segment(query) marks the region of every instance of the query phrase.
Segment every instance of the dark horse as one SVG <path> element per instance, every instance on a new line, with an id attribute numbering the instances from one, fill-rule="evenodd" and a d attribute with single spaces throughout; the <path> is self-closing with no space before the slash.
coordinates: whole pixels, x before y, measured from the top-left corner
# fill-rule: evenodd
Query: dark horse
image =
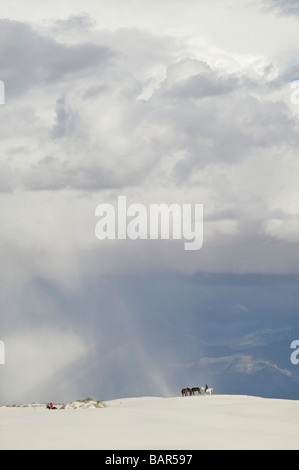
<path id="1" fill-rule="evenodd" d="M 193 396 L 194 395 L 197 394 L 195 393 L 201 394 L 201 391 L 199 387 L 194 387 L 194 389 L 193 387 L 191 391 Z"/>
<path id="2" fill-rule="evenodd" d="M 183 397 L 185 397 L 189 395 L 190 397 L 192 394 L 192 390 L 189 388 L 184 388 L 186 389 L 182 389 L 181 393 Z"/>

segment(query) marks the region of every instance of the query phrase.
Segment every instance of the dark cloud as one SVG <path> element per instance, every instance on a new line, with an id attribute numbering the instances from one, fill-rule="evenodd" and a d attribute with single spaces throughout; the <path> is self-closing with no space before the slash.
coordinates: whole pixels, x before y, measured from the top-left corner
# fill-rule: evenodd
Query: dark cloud
<path id="1" fill-rule="evenodd" d="M 264 0 L 264 5 L 270 9 L 273 10 L 278 13 L 286 15 L 299 15 L 299 5 L 297 0 Z"/>
<path id="2" fill-rule="evenodd" d="M 171 273 L 159 274 L 146 274 L 140 275 L 118 275 L 94 276 L 84 279 L 81 288 L 74 292 L 66 292 L 58 283 L 40 279 L 26 285 L 10 303 L 11 315 L 6 317 L 2 323 L 2 333 L 7 338 L 22 333 L 26 339 L 32 329 L 38 333 L 54 328 L 58 331 L 56 346 L 61 356 L 64 348 L 77 347 L 78 357 L 73 351 L 75 363 L 57 364 L 58 381 L 41 370 L 39 386 L 29 392 L 33 401 L 45 397 L 59 401 L 92 394 L 103 400 L 126 396 L 179 394 L 181 387 L 209 384 L 219 393 L 235 393 L 294 399 L 298 398 L 298 372 L 290 361 L 290 345 L 298 331 L 298 276 L 218 275 L 197 274 L 190 277 Z M 0 401 L 5 399 L 5 381 L 1 380 Z M 28 384 L 18 382 L 19 395 Z M 44 351 L 45 357 L 50 357 L 50 351 Z M 66 399 L 63 386 L 69 391 Z M 64 346 L 64 333 L 68 332 Z M 81 354 L 83 344 L 86 354 Z M 54 349 L 51 357 L 56 357 Z"/>
<path id="3" fill-rule="evenodd" d="M 91 18 L 91 16 L 86 13 L 82 13 L 77 15 L 70 15 L 66 20 L 57 19 L 51 22 L 50 21 L 51 26 L 51 30 L 54 35 L 58 33 L 63 34 L 71 32 L 78 34 L 79 33 L 85 33 L 91 30 L 96 26 L 96 22 Z"/>
<path id="4" fill-rule="evenodd" d="M 56 119 L 57 121 L 52 130 L 52 135 L 51 133 L 52 138 L 60 138 L 65 136 L 67 131 L 66 127 L 67 125 L 68 118 L 68 114 L 65 108 L 65 98 L 61 98 L 57 100 L 56 109 Z"/>
<path id="5" fill-rule="evenodd" d="M 14 96 L 18 96 L 32 88 L 44 86 L 46 84 L 53 84 L 60 80 L 67 79 L 68 76 L 77 77 L 81 76 L 89 70 L 107 66 L 107 62 L 114 56 L 113 52 L 107 47 L 94 44 L 88 44 L 70 45 L 59 43 L 52 37 L 42 35 L 32 29 L 29 25 L 13 21 L 2 19 L 0 22 L 0 43 L 1 73 L 3 81 L 7 84 L 6 91 L 8 100 L 12 100 Z"/>
<path id="6" fill-rule="evenodd" d="M 127 29 L 93 36 L 94 41 L 103 41 L 105 45 L 100 45 L 95 42 L 70 45 L 59 43 L 50 36 L 43 36 L 27 25 L 2 19 L 2 47 L 5 60 L 3 71 L 11 96 L 33 90 L 48 96 L 54 119 L 50 122 L 35 118 L 43 111 L 43 102 L 31 103 L 30 115 L 37 112 L 31 124 L 32 137 L 43 134 L 42 144 L 34 163 L 27 168 L 14 166 L 12 182 L 30 190 L 73 188 L 83 190 L 119 189 L 131 185 L 140 185 L 154 174 L 167 158 L 181 154 L 181 158 L 174 158 L 170 175 L 175 182 L 186 184 L 194 174 L 203 170 L 207 165 L 234 164 L 245 159 L 253 152 L 286 146 L 294 147 L 299 144 L 295 118 L 284 103 L 269 98 L 275 84 L 267 79 L 271 64 L 264 68 L 264 81 L 259 77 L 248 77 L 245 73 L 229 72 L 211 65 L 206 61 L 187 57 L 177 60 L 176 42 L 170 38 L 160 38 L 136 29 Z M 21 111 L 18 107 L 18 123 L 14 122 L 14 127 L 21 129 L 27 110 Z M 47 167 L 38 163 L 50 154 L 55 158 Z M 77 17 L 70 19 L 71 24 L 86 20 Z M 155 80 L 151 77 L 158 69 L 161 76 Z M 150 91 L 146 99 L 141 98 L 148 86 Z M 5 141 L 5 128 L 0 131 Z"/>

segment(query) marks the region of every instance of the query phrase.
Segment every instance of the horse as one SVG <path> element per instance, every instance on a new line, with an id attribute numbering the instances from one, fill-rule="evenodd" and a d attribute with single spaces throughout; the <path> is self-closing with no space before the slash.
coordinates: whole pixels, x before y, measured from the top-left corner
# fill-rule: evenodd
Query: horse
<path id="1" fill-rule="evenodd" d="M 197 393 L 200 395 L 201 393 L 201 389 L 199 387 L 195 387 L 190 391 L 192 391 L 192 395 L 196 395 L 194 394 Z"/>
<path id="2" fill-rule="evenodd" d="M 205 393 L 211 395 L 214 390 L 212 389 L 214 388 L 209 388 L 207 389 L 206 389 Z"/>
<path id="3" fill-rule="evenodd" d="M 192 394 L 192 392 L 190 388 L 184 388 L 186 389 L 182 389 L 181 393 L 183 398 L 184 397 L 185 397 L 189 395 L 190 397 Z"/>

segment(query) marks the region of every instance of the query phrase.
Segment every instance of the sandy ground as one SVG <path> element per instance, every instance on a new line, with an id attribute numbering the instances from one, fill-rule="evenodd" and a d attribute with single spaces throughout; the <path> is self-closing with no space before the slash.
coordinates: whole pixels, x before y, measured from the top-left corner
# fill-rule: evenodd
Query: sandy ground
<path id="1" fill-rule="evenodd" d="M 278 400 L 244 396 L 215 395 L 180 398 L 139 398 L 123 399 L 106 402 L 106 407 L 98 409 L 72 409 L 49 411 L 43 406 L 13 407 L 0 407 L 0 449 L 61 449 L 146 450 L 248 449 L 299 449 L 299 401 Z"/>

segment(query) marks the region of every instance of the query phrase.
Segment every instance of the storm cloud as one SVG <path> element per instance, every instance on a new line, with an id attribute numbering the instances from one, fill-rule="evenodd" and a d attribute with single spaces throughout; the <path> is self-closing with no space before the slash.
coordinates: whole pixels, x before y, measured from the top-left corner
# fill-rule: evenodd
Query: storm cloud
<path id="1" fill-rule="evenodd" d="M 285 0 L 287 1 L 279 0 L 265 0 L 265 5 L 266 5 L 271 9 L 282 14 L 289 15 L 299 15 L 299 6 L 297 1 L 295 0 Z"/>
<path id="2" fill-rule="evenodd" d="M 59 43 L 52 37 L 41 35 L 30 26 L 19 22 L 2 19 L 0 21 L 1 61 L 1 71 L 2 79 L 7 85 L 7 92 L 10 100 L 36 86 L 40 87 L 50 84 L 55 86 L 56 82 L 67 78 L 71 75 L 73 80 L 83 75 L 91 69 L 95 69 L 99 66 L 104 66 L 111 57 L 112 53 L 109 49 L 95 44 L 84 44 L 70 45 Z"/>

